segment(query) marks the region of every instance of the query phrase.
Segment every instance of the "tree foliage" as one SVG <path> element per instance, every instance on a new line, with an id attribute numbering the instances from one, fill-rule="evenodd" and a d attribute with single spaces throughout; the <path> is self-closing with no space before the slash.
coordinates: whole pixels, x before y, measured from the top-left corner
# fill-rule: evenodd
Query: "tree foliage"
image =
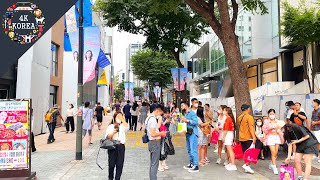
<path id="1" fill-rule="evenodd" d="M 120 82 L 122 83 L 119 83 L 116 87 L 114 94 L 114 99 L 117 100 L 123 100 L 124 98 L 124 82 Z"/>
<path id="2" fill-rule="evenodd" d="M 143 91 L 144 93 L 144 88 L 142 87 L 134 87 L 133 91 L 134 89 L 134 96 L 144 97 L 142 96 L 144 96 Z"/>
<path id="3" fill-rule="evenodd" d="M 281 22 L 282 29 L 281 30 L 281 34 L 288 39 L 289 42 L 295 45 L 307 45 L 313 42 L 320 42 L 320 10 L 319 12 L 320 5 L 315 3 L 311 6 L 312 5 L 307 5 L 305 1 L 300 1 L 298 6 L 292 6 L 289 2 L 285 2 L 282 4 L 284 11 L 283 18 Z"/>
<path id="4" fill-rule="evenodd" d="M 179 67 L 183 67 L 183 66 L 179 59 L 179 53 L 184 52 L 188 42 L 195 44 L 199 44 L 198 40 L 202 34 L 207 32 L 207 25 L 201 16 L 194 14 L 190 8 L 178 1 L 178 3 L 173 3 L 173 5 L 177 7 L 175 11 L 167 11 L 167 13 L 152 13 L 152 7 L 157 7 L 159 2 L 151 0 L 132 0 L 128 1 L 110 0 L 98 0 L 95 4 L 95 10 L 102 13 L 102 15 L 105 20 L 107 26 L 113 27 L 118 26 L 119 30 L 137 34 L 142 34 L 147 37 L 144 47 L 157 51 L 159 50 L 167 52 L 173 55 L 177 62 Z M 166 8 L 170 8 L 172 4 L 162 4 Z"/>
<path id="5" fill-rule="evenodd" d="M 174 59 L 173 59 L 168 55 L 162 52 L 150 50 L 151 49 L 146 49 L 138 52 L 134 55 L 132 56 L 131 63 L 133 71 L 133 72 L 137 77 L 139 79 L 144 81 L 148 81 L 151 86 L 155 86 L 153 85 L 157 82 L 159 82 L 161 87 L 165 88 L 167 85 L 172 83 L 171 68 L 172 68 L 176 67 L 176 63 Z"/>

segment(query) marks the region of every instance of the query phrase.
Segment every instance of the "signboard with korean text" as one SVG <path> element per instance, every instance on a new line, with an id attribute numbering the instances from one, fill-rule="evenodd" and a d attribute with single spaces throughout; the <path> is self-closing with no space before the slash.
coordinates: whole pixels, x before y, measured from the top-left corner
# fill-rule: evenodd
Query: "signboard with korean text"
<path id="1" fill-rule="evenodd" d="M 20 100 L 22 101 L 14 100 L 4 100 L 0 102 L 0 170 L 16 170 L 29 169 L 29 140 L 30 114 L 30 100 Z"/>

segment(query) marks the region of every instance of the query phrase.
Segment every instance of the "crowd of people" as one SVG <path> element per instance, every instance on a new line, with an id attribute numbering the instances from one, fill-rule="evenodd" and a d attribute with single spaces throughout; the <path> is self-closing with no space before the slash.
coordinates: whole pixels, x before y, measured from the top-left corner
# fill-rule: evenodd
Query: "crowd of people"
<path id="1" fill-rule="evenodd" d="M 213 112 L 210 107 L 210 103 L 203 106 L 201 102 L 194 98 L 191 101 L 191 105 L 187 102 L 182 102 L 180 110 L 177 105 L 173 103 L 166 106 L 155 101 L 150 105 L 146 102 L 139 103 L 127 101 L 125 105 L 121 105 L 120 102 L 114 105 L 115 112 L 111 123 L 107 128 L 105 137 L 109 139 L 119 141 L 115 149 L 108 151 L 109 159 L 109 179 L 120 179 L 122 172 L 125 156 L 126 131 L 144 131 L 148 139 L 148 149 L 150 153 L 150 167 L 149 174 L 151 180 L 157 180 L 157 172 L 162 172 L 169 169 L 169 164 L 165 161 L 173 152 L 168 153 L 168 146 L 173 146 L 171 141 L 172 135 L 179 133 L 186 135 L 186 150 L 188 155 L 189 163 L 182 167 L 192 174 L 200 171 L 201 166 L 207 166 L 210 162 L 208 155 L 208 148 L 213 132 L 218 133 L 217 142 L 217 150 L 218 156 L 215 163 L 219 166 L 224 158 L 223 165 L 227 171 L 236 171 L 238 168 L 235 163 L 236 157 L 234 146 L 235 142 L 241 143 L 242 153 L 251 148 L 256 148 L 260 150 L 259 155 L 260 160 L 264 160 L 267 153 L 270 152 L 270 163 L 269 167 L 270 171 L 276 175 L 279 174 L 279 164 L 277 164 L 278 153 L 281 146 L 287 153 L 287 158 L 282 160 L 287 163 L 294 159 L 294 165 L 298 175 L 298 180 L 309 179 L 311 172 L 311 167 L 313 158 L 318 156 L 320 147 L 320 100 L 316 99 L 312 101 L 313 112 L 309 120 L 305 111 L 299 102 L 288 101 L 286 104 L 287 109 L 284 120 L 277 119 L 278 115 L 275 109 L 268 110 L 267 115 L 256 119 L 252 116 L 251 107 L 245 104 L 241 106 L 242 114 L 235 118 L 232 109 L 222 104 L 217 112 Z M 82 111 L 83 127 L 83 136 L 88 135 L 88 144 L 92 144 L 91 137 L 95 118 L 99 130 L 105 113 L 99 102 L 94 109 L 90 109 L 90 103 L 86 102 Z M 48 123 L 50 134 L 48 139 L 48 143 L 54 143 L 54 128 L 58 117 L 64 119 L 60 114 L 58 106 L 54 106 L 52 112 L 52 122 Z M 66 123 L 66 132 L 74 132 L 74 117 L 77 116 L 71 103 L 67 112 Z M 250 162 L 245 162 L 242 167 L 246 173 L 255 174 Z M 186 124 L 186 130 L 178 132 L 178 126 L 181 122 Z M 305 165 L 304 178 L 302 175 L 302 159 Z M 224 150 L 226 155 L 222 157 Z M 114 177 L 114 169 L 116 169 L 116 173 Z M 235 132 L 239 132 L 237 136 Z"/>

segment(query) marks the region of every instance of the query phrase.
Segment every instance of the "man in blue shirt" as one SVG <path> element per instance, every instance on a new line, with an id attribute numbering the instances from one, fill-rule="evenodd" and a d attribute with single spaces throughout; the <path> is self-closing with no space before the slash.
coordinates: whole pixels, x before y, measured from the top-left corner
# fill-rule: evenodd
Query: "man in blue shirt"
<path id="1" fill-rule="evenodd" d="M 129 123 L 130 129 L 130 131 L 132 126 L 131 117 L 130 109 L 131 109 L 130 101 L 128 99 L 127 103 L 123 108 L 123 112 L 125 116 L 126 122 Z"/>
<path id="2" fill-rule="evenodd" d="M 182 104 L 181 102 L 181 109 L 186 111 L 185 112 L 184 117 L 181 118 L 183 123 L 184 122 L 187 123 L 186 142 L 186 144 L 190 161 L 190 163 L 186 166 L 184 166 L 184 169 L 186 169 L 191 173 L 195 172 L 199 172 L 198 159 L 198 118 L 195 112 L 190 109 L 188 104 L 187 102 L 183 102 Z"/>

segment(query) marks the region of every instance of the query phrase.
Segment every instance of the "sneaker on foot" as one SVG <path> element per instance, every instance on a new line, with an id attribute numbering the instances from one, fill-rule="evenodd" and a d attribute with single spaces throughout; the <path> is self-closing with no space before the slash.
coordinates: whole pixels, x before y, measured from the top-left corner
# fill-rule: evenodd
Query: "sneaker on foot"
<path id="1" fill-rule="evenodd" d="M 226 160 L 225 159 L 224 166 L 226 166 L 230 163 L 228 162 L 230 161 Z"/>
<path id="2" fill-rule="evenodd" d="M 193 166 L 193 168 L 189 169 L 188 172 L 192 173 L 199 172 L 199 167 L 197 166 Z"/>
<path id="3" fill-rule="evenodd" d="M 304 180 L 303 176 L 300 176 L 296 179 L 299 180 Z"/>
<path id="4" fill-rule="evenodd" d="M 251 167 L 246 165 L 245 163 L 242 167 L 246 170 L 244 171 L 251 174 L 254 174 L 254 172 L 251 168 Z"/>
<path id="5" fill-rule="evenodd" d="M 221 159 L 219 157 L 216 162 L 216 164 L 221 164 Z"/>
<path id="6" fill-rule="evenodd" d="M 206 163 L 210 163 L 210 160 L 206 157 L 205 159 Z"/>
<path id="7" fill-rule="evenodd" d="M 213 152 L 216 153 L 218 152 L 218 149 L 217 149 Z"/>
<path id="8" fill-rule="evenodd" d="M 231 171 L 237 171 L 237 169 L 236 165 L 233 165 L 229 164 L 225 166 L 226 170 Z"/>
<path id="9" fill-rule="evenodd" d="M 279 174 L 278 170 L 276 166 L 273 166 L 273 172 L 276 176 L 277 175 Z"/>
<path id="10" fill-rule="evenodd" d="M 164 172 L 164 168 L 163 167 L 159 167 L 158 170 L 158 171 L 163 172 Z"/>
<path id="11" fill-rule="evenodd" d="M 193 168 L 193 165 L 191 163 L 189 164 L 188 165 L 183 167 L 184 169 L 188 170 Z"/>

